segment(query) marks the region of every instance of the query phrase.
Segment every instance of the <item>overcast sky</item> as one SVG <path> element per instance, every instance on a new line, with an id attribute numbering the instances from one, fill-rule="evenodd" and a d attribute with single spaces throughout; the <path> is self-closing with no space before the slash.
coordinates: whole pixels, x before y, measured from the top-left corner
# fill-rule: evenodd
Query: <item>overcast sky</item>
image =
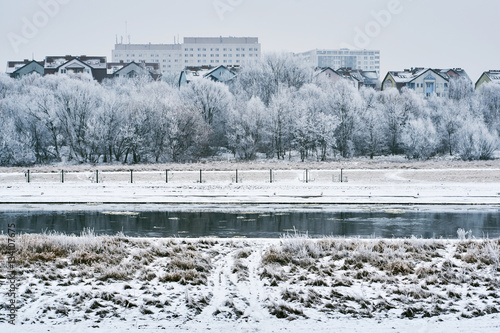
<path id="1" fill-rule="evenodd" d="M 381 51 L 381 77 L 388 71 L 420 66 L 439 68 L 460 67 L 466 69 L 474 82 L 482 72 L 489 69 L 500 69 L 500 1 L 494 0 L 342 0 L 134 0 L 19 0 L 13 1 L 1 0 L 0 5 L 1 38 L 0 43 L 0 61 L 5 69 L 7 60 L 21 60 L 27 58 L 43 59 L 47 55 L 106 55 L 110 61 L 116 35 L 124 37 L 124 41 L 128 41 L 125 30 L 126 22 L 132 43 L 173 43 L 174 37 L 209 36 L 258 36 L 263 52 L 274 51 L 300 52 L 318 48 L 338 48 L 342 47 L 376 49 Z"/>

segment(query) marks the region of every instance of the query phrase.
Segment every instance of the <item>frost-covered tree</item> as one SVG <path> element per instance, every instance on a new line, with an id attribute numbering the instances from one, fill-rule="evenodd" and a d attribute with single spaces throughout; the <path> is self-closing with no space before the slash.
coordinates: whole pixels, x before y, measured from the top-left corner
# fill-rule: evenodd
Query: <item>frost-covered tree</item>
<path id="1" fill-rule="evenodd" d="M 241 101 L 239 105 L 233 109 L 229 118 L 228 131 L 228 144 L 230 148 L 238 158 L 247 160 L 254 159 L 258 151 L 267 151 L 270 142 L 271 124 L 271 120 L 270 115 L 262 101 L 257 97 L 253 97 L 247 102 Z"/>
<path id="2" fill-rule="evenodd" d="M 474 90 L 472 83 L 470 81 L 461 77 L 459 78 L 452 78 L 449 82 L 448 97 L 453 100 L 458 100 L 468 99 L 472 97 Z"/>
<path id="3" fill-rule="evenodd" d="M 447 153 L 451 156 L 455 153 L 457 142 L 457 133 L 461 127 L 464 120 L 467 114 L 467 108 L 461 102 L 447 99 L 436 99 L 430 107 L 431 111 L 431 116 L 434 120 L 435 127 L 439 137 L 440 137 L 440 147 L 438 150 L 443 153 Z"/>
<path id="4" fill-rule="evenodd" d="M 209 126 L 213 126 L 217 122 L 224 121 L 231 104 L 232 95 L 231 95 L 227 86 L 226 85 L 209 80 L 200 79 L 192 82 L 185 88 L 183 88 L 184 97 L 187 101 L 191 102 L 196 109 L 198 109 L 203 118 Z"/>
<path id="5" fill-rule="evenodd" d="M 84 76 L 78 76 L 74 78 L 64 76 L 60 76 L 61 81 L 54 95 L 55 101 L 55 113 L 61 127 L 61 131 L 65 145 L 69 148 L 69 154 L 68 158 L 80 162 L 97 162 L 101 153 L 98 147 L 92 144 L 92 135 L 89 127 L 100 105 L 102 97 L 100 88 L 95 81 Z"/>
<path id="6" fill-rule="evenodd" d="M 385 142 L 384 138 L 387 131 L 381 104 L 380 102 L 379 95 L 374 89 L 368 88 L 370 89 L 363 89 L 360 91 L 362 98 L 362 107 L 360 115 L 360 121 L 359 123 L 360 129 L 357 133 L 357 149 L 361 152 L 369 155 L 371 159 L 376 155 L 381 153 L 383 151 Z"/>
<path id="7" fill-rule="evenodd" d="M 295 94 L 294 99 L 295 112 L 292 118 L 293 136 L 293 144 L 296 150 L 298 150 L 303 162 L 313 151 L 316 155 L 317 159 L 324 161 L 327 157 L 327 151 L 336 144 L 335 133 L 338 126 L 338 119 L 333 113 L 327 92 L 320 86 L 313 84 L 306 84 Z"/>
<path id="8" fill-rule="evenodd" d="M 462 128 L 458 132 L 457 151 L 459 156 L 464 160 L 484 160 L 491 159 L 495 150 L 498 148 L 498 134 L 495 132 L 491 133 L 484 123 L 473 119 L 467 119 L 463 124 Z"/>
<path id="9" fill-rule="evenodd" d="M 331 112 L 338 120 L 338 125 L 335 131 L 336 143 L 335 147 L 340 153 L 342 157 L 351 157 L 354 153 L 354 140 L 356 132 L 359 128 L 359 121 L 362 108 L 362 100 L 357 89 L 355 88 L 345 80 L 341 80 L 331 86 L 327 91 L 329 97 L 328 101 Z"/>
<path id="10" fill-rule="evenodd" d="M 490 83 L 481 86 L 477 94 L 478 104 L 486 124 L 491 131 L 495 131 L 500 134 L 500 85 L 492 83 Z"/>
<path id="11" fill-rule="evenodd" d="M 298 89 L 304 85 L 311 82 L 313 73 L 313 68 L 291 54 L 285 53 L 272 53 L 263 55 L 263 57 L 247 63 L 240 71 L 232 87 L 232 91 L 235 96 L 245 96 L 246 101 L 255 96 L 259 97 L 266 106 L 269 106 L 273 96 L 283 87 Z"/>
<path id="12" fill-rule="evenodd" d="M 408 158 L 419 159 L 427 159 L 435 153 L 438 142 L 438 137 L 434 126 L 430 118 L 416 118 L 408 121 L 403 128 L 401 139 L 404 147 L 405 153 Z"/>
<path id="13" fill-rule="evenodd" d="M 281 88 L 275 96 L 274 94 L 269 107 L 269 111 L 271 116 L 271 130 L 273 151 L 278 159 L 284 159 L 287 152 L 291 151 L 292 145 L 293 132 L 292 119 L 292 114 L 295 109 L 292 100 L 293 93 L 290 88 Z"/>
<path id="14" fill-rule="evenodd" d="M 386 141 L 390 152 L 394 155 L 401 152 L 401 136 L 402 130 L 408 118 L 408 110 L 405 106 L 405 102 L 403 99 L 401 94 L 395 89 L 390 89 L 382 92 L 381 96 L 382 106 L 384 117 L 383 121 L 386 123 L 387 127 Z"/>

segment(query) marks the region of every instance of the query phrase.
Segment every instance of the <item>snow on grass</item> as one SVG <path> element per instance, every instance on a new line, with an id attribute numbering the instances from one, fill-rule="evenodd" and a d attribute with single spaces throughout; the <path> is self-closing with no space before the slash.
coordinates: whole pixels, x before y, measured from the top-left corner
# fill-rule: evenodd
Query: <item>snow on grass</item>
<path id="1" fill-rule="evenodd" d="M 145 239 L 116 236 L 96 236 L 90 230 L 78 236 L 56 234 L 24 235 L 18 236 L 16 259 L 19 266 L 18 323 L 26 327 L 57 326 L 72 323 L 81 327 L 136 327 L 140 328 L 175 327 L 199 327 L 196 323 L 252 323 L 280 321 L 315 322 L 338 320 L 370 319 L 386 322 L 414 319 L 436 318 L 440 320 L 461 320 L 479 317 L 496 318 L 500 308 L 500 240 L 462 238 L 458 240 L 398 239 L 347 239 L 333 238 L 311 239 L 304 235 L 287 235 L 278 240 L 220 239 Z M 2 265 L 6 259 L 6 235 L 0 237 Z M 0 326 L 6 323 L 6 318 L 0 316 Z M 0 292 L 4 293 L 6 287 L 2 284 Z"/>

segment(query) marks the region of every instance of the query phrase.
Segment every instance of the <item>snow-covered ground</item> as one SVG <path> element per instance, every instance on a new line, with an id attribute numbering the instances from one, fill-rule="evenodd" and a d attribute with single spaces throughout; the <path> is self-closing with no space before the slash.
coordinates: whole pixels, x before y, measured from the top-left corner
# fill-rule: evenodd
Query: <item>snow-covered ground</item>
<path id="1" fill-rule="evenodd" d="M 19 305 L 18 324 L 15 328 L 5 322 L 5 312 L 0 311 L 0 331 L 5 332 L 90 332 L 94 331 L 117 332 L 136 330 L 178 332 L 311 332 L 496 332 L 500 330 L 500 244 L 498 240 L 406 240 L 316 239 L 295 238 L 283 239 L 140 239 L 89 235 L 82 237 L 55 235 L 21 235 L 17 240 L 20 276 L 18 294 Z M 364 205 L 381 204 L 474 205 L 496 209 L 500 203 L 500 161 L 472 162 L 371 162 L 367 160 L 324 164 L 274 163 L 231 164 L 225 163 L 166 166 L 135 166 L 134 183 L 129 183 L 131 173 L 123 166 L 100 167 L 100 183 L 95 183 L 95 169 L 87 166 L 66 167 L 65 182 L 60 184 L 59 167 L 32 168 L 30 184 L 26 183 L 23 170 L 16 168 L 0 169 L 0 203 L 12 210 L 39 207 L 45 203 L 67 203 L 99 209 L 100 203 L 149 205 L 160 204 L 194 209 L 212 207 L 247 207 L 244 205 L 321 207 L 325 204 L 345 204 Z M 0 278 L 6 278 L 5 262 L 6 236 L 0 236 L 2 270 Z M 340 167 L 348 182 L 338 183 Z M 304 183 L 305 168 L 310 170 L 310 182 Z M 275 169 L 273 183 L 269 182 L 270 168 Z M 6 285 L 2 284 L 0 290 L 3 304 Z M 167 184 L 164 169 L 172 170 Z M 234 182 L 237 167 L 241 183 Z M 199 169 L 203 169 L 202 180 L 199 184 Z"/>
<path id="2" fill-rule="evenodd" d="M 18 265 L 20 272 L 17 295 L 19 308 L 16 327 L 6 323 L 5 312 L 0 315 L 0 331 L 5 332 L 118 332 L 138 330 L 176 332 L 312 332 L 497 332 L 500 328 L 500 240 L 467 240 L 462 232 L 460 240 L 429 240 L 415 239 L 387 240 L 309 239 L 305 237 L 288 237 L 272 240 L 242 239 L 201 239 L 195 240 L 126 238 L 118 236 L 97 236 L 89 233 L 80 237 L 59 235 L 22 235 L 16 240 Z M 2 263 L 5 263 L 6 237 L 0 236 Z M 6 286 L 1 285 L 1 293 L 5 296 Z"/>
<path id="3" fill-rule="evenodd" d="M 150 166 L 134 166 L 133 183 L 130 183 L 130 172 L 123 166 L 109 166 L 99 167 L 99 183 L 95 183 L 96 177 L 95 168 L 84 166 L 65 167 L 64 183 L 60 183 L 60 168 L 52 167 L 33 168 L 30 172 L 31 183 L 26 183 L 25 170 L 14 168 L 0 169 L 0 203 L 114 203 L 233 204 L 429 204 L 500 204 L 500 160 L 475 162 L 443 161 L 398 163 L 382 161 L 356 160 L 350 162 L 322 163 L 310 163 L 302 164 L 295 162 L 277 164 L 269 162 L 240 164 L 227 163 Z M 273 169 L 273 183 L 270 182 L 270 169 Z M 341 168 L 344 182 L 339 182 Z M 236 183 L 236 169 L 238 169 L 238 183 Z M 305 170 L 309 170 L 307 184 Z M 167 182 L 166 169 L 170 169 Z M 200 184 L 200 172 L 202 168 L 202 180 Z"/>

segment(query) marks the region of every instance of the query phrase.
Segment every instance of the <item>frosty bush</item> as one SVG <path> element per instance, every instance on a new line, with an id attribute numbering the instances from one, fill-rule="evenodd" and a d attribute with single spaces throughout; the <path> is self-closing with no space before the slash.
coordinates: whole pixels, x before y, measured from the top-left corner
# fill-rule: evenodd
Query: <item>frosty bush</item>
<path id="1" fill-rule="evenodd" d="M 464 125 L 458 133 L 457 151 L 460 157 L 464 160 L 477 160 L 479 159 L 484 160 L 491 159 L 495 150 L 498 148 L 498 141 L 496 133 L 493 135 L 483 123 L 471 119 L 463 124 Z"/>
<path id="2" fill-rule="evenodd" d="M 409 158 L 422 159 L 426 159 L 434 154 L 437 146 L 437 134 L 433 124 L 429 118 L 412 119 L 407 123 L 403 130 L 402 137 L 402 141 L 405 148 L 406 156 Z"/>

